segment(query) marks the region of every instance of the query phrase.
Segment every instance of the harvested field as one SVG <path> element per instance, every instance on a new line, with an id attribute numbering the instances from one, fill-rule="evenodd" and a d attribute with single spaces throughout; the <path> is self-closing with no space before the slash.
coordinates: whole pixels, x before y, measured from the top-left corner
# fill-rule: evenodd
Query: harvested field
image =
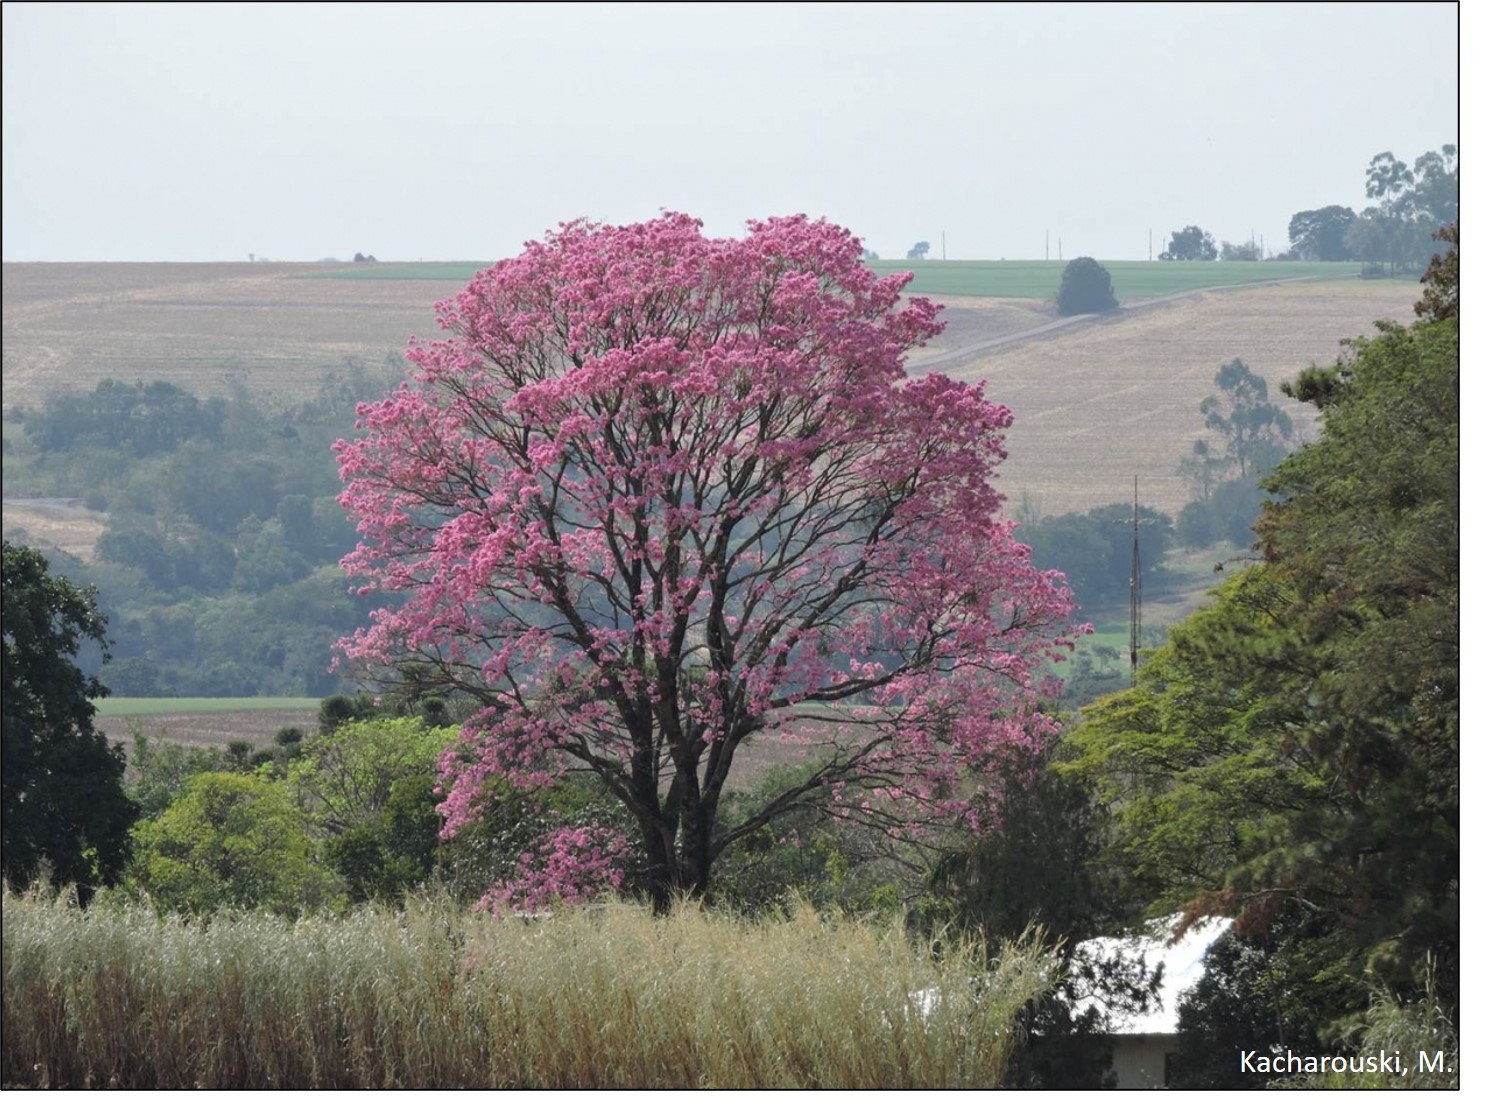
<path id="1" fill-rule="evenodd" d="M 235 378 L 256 391 L 289 402 L 314 394 L 324 373 L 354 358 L 374 366 L 401 355 L 410 336 L 438 336 L 432 304 L 456 292 L 464 284 L 425 280 L 348 280 L 303 278 L 335 265 L 279 264 L 4 264 L 3 408 L 33 405 L 61 388 L 91 390 L 101 379 L 167 381 L 201 395 L 224 394 Z"/>
<path id="2" fill-rule="evenodd" d="M 285 726 L 296 726 L 308 733 L 316 729 L 318 718 L 317 710 L 274 709 L 150 715 L 137 717 L 97 716 L 94 720 L 94 727 L 113 741 L 131 745 L 136 728 L 151 737 L 160 736 L 167 740 L 193 746 L 224 748 L 233 740 L 247 740 L 256 749 L 272 747 L 274 734 Z"/>
<path id="3" fill-rule="evenodd" d="M 1220 365 L 1237 356 L 1269 383 L 1271 400 L 1287 409 L 1305 438 L 1314 438 L 1314 410 L 1281 396 L 1278 385 L 1312 363 L 1334 363 L 1342 340 L 1374 332 L 1376 318 L 1411 323 L 1419 289 L 1409 282 L 1360 281 L 1272 286 L 1201 294 L 1126 315 L 1119 314 L 985 352 L 973 362 L 947 371 L 955 377 L 986 381 L 988 396 L 1011 407 L 1018 418 L 1009 435 L 1010 458 L 1002 468 L 1003 489 L 1014 504 L 1028 503 L 1047 516 L 1129 500 L 1133 476 L 1140 475 L 1142 502 L 1175 515 L 1190 498 L 1175 468 L 1204 430 L 1198 406 L 1214 389 L 1213 378 Z"/>
<path id="4" fill-rule="evenodd" d="M 4 538 L 12 541 L 42 548 L 55 547 L 86 562 L 92 562 L 96 542 L 106 529 L 107 514 L 86 509 L 80 501 L 72 499 L 4 501 L 2 510 Z"/>
<path id="5" fill-rule="evenodd" d="M 934 300 L 944 307 L 939 318 L 946 323 L 946 330 L 927 347 L 910 351 L 907 358 L 909 364 L 926 357 L 959 350 L 988 339 L 1007 336 L 1041 326 L 1057 317 L 1053 304 L 1033 299 L 978 298 L 953 296 L 934 296 Z"/>
<path id="6" fill-rule="evenodd" d="M 1141 475 L 1143 500 L 1174 514 L 1188 499 L 1175 467 L 1203 429 L 1197 409 L 1221 363 L 1239 356 L 1274 388 L 1312 362 L 1331 363 L 1342 339 L 1370 332 L 1376 317 L 1410 322 L 1419 287 L 1407 280 L 1365 281 L 1353 279 L 1208 292 L 1068 327 L 966 356 L 947 371 L 959 377 L 987 380 L 989 394 L 1017 412 L 1003 484 L 1011 500 L 1051 514 L 1127 499 L 1132 476 Z M 259 393 L 290 399 L 314 392 L 323 373 L 353 356 L 375 366 L 399 355 L 410 335 L 437 336 L 432 304 L 460 290 L 462 281 L 396 276 L 392 267 L 373 278 L 327 278 L 360 272 L 348 264 L 5 264 L 4 269 L 4 408 L 35 403 L 57 388 L 91 388 L 103 378 L 167 380 L 198 393 L 223 393 L 235 378 Z M 1033 298 L 942 297 L 948 329 L 930 348 L 915 352 L 912 362 L 1034 329 L 1054 319 L 1049 303 Z M 66 547 L 86 543 L 84 528 L 50 539 Z M 462 271 L 461 266 L 404 266 L 426 276 Z M 1297 422 L 1310 425 L 1309 409 L 1289 403 Z M 18 523 L 40 539 L 26 520 L 7 514 L 6 525 Z"/>

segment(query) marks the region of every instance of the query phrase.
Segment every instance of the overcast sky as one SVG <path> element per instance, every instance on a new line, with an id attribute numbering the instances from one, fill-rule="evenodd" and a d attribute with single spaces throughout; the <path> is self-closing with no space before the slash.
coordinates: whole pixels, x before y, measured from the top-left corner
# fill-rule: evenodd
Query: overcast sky
<path id="1" fill-rule="evenodd" d="M 1460 136 L 1457 4 L 1227 4 L 435 5 L 82 5 L 4 4 L 3 257 L 7 260 L 306 260 L 370 252 L 382 259 L 496 259 L 572 217 L 629 223 L 671 208 L 701 216 L 712 235 L 735 236 L 750 218 L 804 211 L 848 226 L 886 259 L 924 238 L 953 258 L 1042 258 L 1046 233 L 1054 255 L 1143 260 L 1173 229 L 1196 222 L 1221 241 L 1262 236 L 1269 250 L 1283 249 L 1292 213 L 1333 203 L 1363 207 L 1366 162 L 1385 149 L 1408 161 Z"/>

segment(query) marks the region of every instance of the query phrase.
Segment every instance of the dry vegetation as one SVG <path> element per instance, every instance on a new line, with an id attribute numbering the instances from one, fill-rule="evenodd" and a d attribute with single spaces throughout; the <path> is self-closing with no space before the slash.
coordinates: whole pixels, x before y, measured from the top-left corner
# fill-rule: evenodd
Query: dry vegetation
<path id="1" fill-rule="evenodd" d="M 286 709 L 188 713 L 135 717 L 95 716 L 94 727 L 115 742 L 130 744 L 135 730 L 184 745 L 223 749 L 232 741 L 248 741 L 256 749 L 272 747 L 274 735 L 282 728 L 292 726 L 308 732 L 317 728 L 318 712 Z"/>
<path id="2" fill-rule="evenodd" d="M 629 904 L 560 912 L 545 920 L 491 920 L 444 901 L 410 901 L 404 912 L 365 907 L 343 917 L 308 917 L 294 923 L 262 913 L 218 914 L 203 923 L 158 917 L 148 907 L 107 897 L 89 907 L 4 892 L 4 1080 L 52 1087 L 203 1088 L 986 1088 L 1001 1080 L 1013 1041 L 1012 1014 L 1050 984 L 1048 962 L 1031 948 L 1008 949 L 989 975 L 975 946 L 913 940 L 898 923 L 826 919 L 807 911 L 758 923 L 684 906 L 663 920 Z M 911 994 L 934 986 L 944 992 L 931 1012 L 920 1011 Z"/>
<path id="3" fill-rule="evenodd" d="M 86 509 L 81 502 L 69 499 L 21 502 L 6 501 L 3 508 L 3 531 L 5 539 L 40 547 L 55 547 L 84 561 L 93 560 L 96 542 L 106 531 L 107 514 Z"/>
<path id="4" fill-rule="evenodd" d="M 437 335 L 432 303 L 461 289 L 459 284 L 425 280 L 354 280 L 306 278 L 335 265 L 245 264 L 5 264 L 3 270 L 3 345 L 4 409 L 36 404 L 59 388 L 90 389 L 103 379 L 167 381 L 200 394 L 223 394 L 234 376 L 261 393 L 290 400 L 314 393 L 325 370 L 340 367 L 349 356 L 375 365 L 402 351 L 411 335 Z"/>
<path id="5" fill-rule="evenodd" d="M 1142 502 L 1175 515 L 1190 497 L 1175 469 L 1204 429 L 1197 405 L 1214 390 L 1213 377 L 1221 363 L 1239 357 L 1271 385 L 1271 399 L 1284 406 L 1304 432 L 1313 426 L 1310 407 L 1287 401 L 1278 391 L 1279 384 L 1312 363 L 1333 363 L 1344 339 L 1373 332 L 1376 318 L 1412 322 L 1418 286 L 1406 281 L 1361 281 L 1270 286 L 1201 294 L 1149 309 L 1088 323 L 985 353 L 973 364 L 949 371 L 957 377 L 986 381 L 987 395 L 1012 407 L 1017 419 L 1008 439 L 1011 457 L 1002 469 L 1003 487 L 1015 507 L 1028 501 L 1045 516 L 1128 500 L 1133 476 L 1140 475 Z"/>

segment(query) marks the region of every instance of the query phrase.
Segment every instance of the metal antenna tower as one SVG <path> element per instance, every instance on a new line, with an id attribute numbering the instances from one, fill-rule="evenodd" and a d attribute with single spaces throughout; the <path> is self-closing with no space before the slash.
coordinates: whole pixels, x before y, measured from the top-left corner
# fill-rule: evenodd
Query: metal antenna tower
<path id="1" fill-rule="evenodd" d="M 1141 624 L 1141 575 L 1139 541 L 1138 476 L 1135 476 L 1133 511 L 1133 537 L 1130 582 L 1130 605 L 1129 609 L 1130 629 L 1129 647 L 1131 684 L 1134 685 L 1138 665 Z"/>

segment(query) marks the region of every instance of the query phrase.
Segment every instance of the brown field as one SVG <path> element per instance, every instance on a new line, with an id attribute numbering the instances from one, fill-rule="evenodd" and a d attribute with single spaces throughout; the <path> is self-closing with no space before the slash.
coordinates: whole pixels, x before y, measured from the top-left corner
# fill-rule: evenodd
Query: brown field
<path id="1" fill-rule="evenodd" d="M 14 542 L 40 547 L 55 547 L 84 561 L 92 561 L 97 540 L 106 531 L 107 513 L 86 510 L 79 501 L 57 499 L 53 501 L 17 502 L 6 500 L 3 507 L 3 525 L 4 537 Z"/>
<path id="2" fill-rule="evenodd" d="M 402 353 L 410 336 L 437 336 L 432 304 L 458 291 L 462 284 L 428 280 L 347 280 L 304 277 L 346 265 L 286 264 L 3 264 L 3 409 L 35 404 L 58 388 L 91 389 L 102 379 L 167 381 L 200 394 L 222 394 L 236 377 L 255 390 L 290 401 L 314 393 L 324 371 L 342 366 L 349 357 L 375 364 Z"/>
<path id="3" fill-rule="evenodd" d="M 113 741 L 131 745 L 134 731 L 141 730 L 149 737 L 160 736 L 167 740 L 187 745 L 223 749 L 233 740 L 247 740 L 256 749 L 272 747 L 274 735 L 283 727 L 296 726 L 307 733 L 317 729 L 318 713 L 313 710 L 251 710 L 253 711 L 188 713 L 134 717 L 94 717 L 94 727 Z"/>
<path id="4" fill-rule="evenodd" d="M 1342 339 L 1370 332 L 1375 318 L 1409 321 L 1419 288 L 1406 281 L 1275 284 L 1196 295 L 991 349 L 947 370 L 960 377 L 986 380 L 988 395 L 1011 406 L 1018 418 L 1009 441 L 1012 456 L 1003 469 L 1003 487 L 1014 506 L 1028 505 L 1047 515 L 1128 499 L 1132 476 L 1140 475 L 1143 501 L 1174 514 L 1189 498 L 1175 468 L 1203 428 L 1197 409 L 1219 365 L 1237 355 L 1266 378 L 1279 401 L 1278 384 L 1312 362 L 1333 362 Z M 410 335 L 436 336 L 432 303 L 459 290 L 459 283 L 428 280 L 305 279 L 329 264 L 5 264 L 4 272 L 4 408 L 34 404 L 59 387 L 90 388 L 104 377 L 169 381 L 201 393 L 223 392 L 235 377 L 256 391 L 289 399 L 314 391 L 322 372 L 354 357 L 376 365 L 403 350 Z M 1049 305 L 1032 300 L 945 298 L 947 330 L 921 357 L 1036 328 L 1053 318 Z M 87 541 L 84 517 L 52 540 L 64 546 Z M 6 526 L 18 523 L 32 534 L 45 517 L 11 517 L 7 509 Z M 1288 404 L 1298 424 L 1313 425 L 1308 408 Z"/>
<path id="5" fill-rule="evenodd" d="M 983 353 L 974 363 L 948 370 L 955 377 L 985 381 L 988 396 L 1011 407 L 1017 418 L 1008 438 L 1010 457 L 1002 469 L 1003 487 L 1014 507 L 1028 503 L 1045 516 L 1128 500 L 1133 477 L 1139 474 L 1142 501 L 1174 515 L 1190 498 L 1175 469 L 1204 429 L 1198 404 L 1215 389 L 1212 379 L 1221 364 L 1237 356 L 1270 384 L 1270 398 L 1285 407 L 1305 438 L 1314 438 L 1314 410 L 1282 397 L 1278 385 L 1312 363 L 1329 364 L 1337 359 L 1341 340 L 1374 332 L 1376 318 L 1411 323 L 1418 287 L 1401 281 L 1361 281 L 1270 286 L 1201 294 L 1141 311 L 1092 322 Z"/>

